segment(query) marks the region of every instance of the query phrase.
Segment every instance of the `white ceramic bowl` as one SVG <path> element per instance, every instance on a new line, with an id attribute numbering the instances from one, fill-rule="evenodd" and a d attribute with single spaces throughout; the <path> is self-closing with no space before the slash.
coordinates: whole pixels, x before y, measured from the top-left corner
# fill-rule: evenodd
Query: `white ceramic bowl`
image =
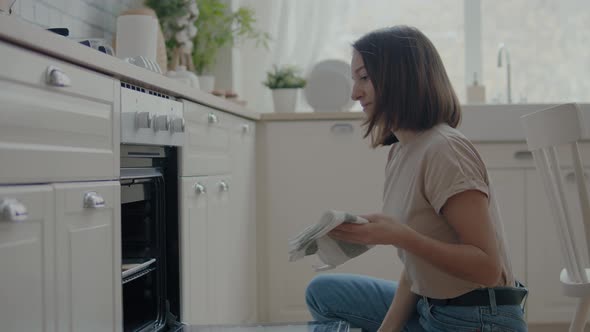
<path id="1" fill-rule="evenodd" d="M 348 111 L 354 103 L 351 97 L 353 82 L 351 78 L 351 74 L 350 65 L 345 61 L 333 59 L 318 62 L 312 69 L 307 77 L 307 83 L 304 89 L 305 98 L 314 111 L 319 112 L 333 112 Z"/>

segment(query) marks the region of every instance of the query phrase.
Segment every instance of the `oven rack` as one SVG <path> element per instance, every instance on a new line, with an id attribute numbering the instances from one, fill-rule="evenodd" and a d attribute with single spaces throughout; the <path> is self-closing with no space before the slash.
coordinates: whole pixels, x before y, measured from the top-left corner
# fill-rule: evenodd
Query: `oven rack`
<path id="1" fill-rule="evenodd" d="M 130 267 L 122 272 L 122 283 L 124 284 L 147 274 L 155 270 L 157 268 L 155 267 L 156 259 L 152 258 L 146 260 L 136 264 L 136 260 L 128 263 L 124 263 L 123 265 L 130 265 Z"/>

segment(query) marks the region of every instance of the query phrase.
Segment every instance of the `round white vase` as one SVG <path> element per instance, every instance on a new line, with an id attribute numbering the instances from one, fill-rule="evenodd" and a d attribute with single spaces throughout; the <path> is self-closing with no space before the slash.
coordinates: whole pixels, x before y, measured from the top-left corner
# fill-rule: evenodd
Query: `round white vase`
<path id="1" fill-rule="evenodd" d="M 272 95 L 274 104 L 274 108 L 275 112 L 288 113 L 296 112 L 295 111 L 299 89 L 295 88 L 287 88 L 285 89 L 272 89 Z"/>

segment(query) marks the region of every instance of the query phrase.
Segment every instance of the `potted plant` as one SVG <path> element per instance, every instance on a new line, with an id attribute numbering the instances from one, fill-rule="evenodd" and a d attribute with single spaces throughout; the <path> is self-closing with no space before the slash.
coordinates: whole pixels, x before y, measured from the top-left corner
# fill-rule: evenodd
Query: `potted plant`
<path id="1" fill-rule="evenodd" d="M 267 77 L 263 84 L 272 90 L 272 94 L 275 112 L 295 112 L 295 108 L 299 89 L 304 88 L 306 81 L 299 73 L 299 69 L 293 65 L 277 66 L 275 65 L 271 71 L 267 72 Z"/>
<path id="2" fill-rule="evenodd" d="M 204 90 L 208 89 L 212 90 L 214 85 L 214 78 L 211 74 L 211 68 L 215 64 L 219 50 L 223 47 L 232 47 L 239 41 L 246 39 L 251 39 L 255 40 L 257 46 L 262 44 L 266 49 L 268 46 L 269 34 L 258 31 L 254 26 L 256 21 L 253 9 L 246 7 L 240 7 L 235 11 L 231 11 L 227 4 L 217 0 L 197 0 L 199 11 L 199 18 L 194 22 L 198 32 L 193 40 L 194 47 L 192 54 L 192 58 L 196 72 L 199 77 L 202 86 Z"/>
<path id="3" fill-rule="evenodd" d="M 254 39 L 258 45 L 268 46 L 269 35 L 254 29 L 255 18 L 253 9 L 246 7 L 240 7 L 235 12 L 231 11 L 227 4 L 219 0 L 145 0 L 147 5 L 155 10 L 161 23 L 165 37 L 168 56 L 171 61 L 170 67 L 175 70 L 178 65 L 184 66 L 199 75 L 201 89 L 209 92 L 213 90 L 214 84 L 214 77 L 209 75 L 217 57 L 219 51 L 222 47 L 235 45 L 239 41 L 243 39 Z M 187 24 L 191 25 L 188 29 Z"/>

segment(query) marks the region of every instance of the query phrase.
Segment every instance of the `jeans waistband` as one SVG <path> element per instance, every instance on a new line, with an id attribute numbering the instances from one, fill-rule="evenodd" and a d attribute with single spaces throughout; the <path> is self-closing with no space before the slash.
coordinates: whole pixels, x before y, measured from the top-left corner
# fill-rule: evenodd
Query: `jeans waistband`
<path id="1" fill-rule="evenodd" d="M 510 305 L 522 305 L 528 293 L 528 289 L 518 282 L 517 287 L 503 287 L 485 288 L 477 289 L 462 295 L 453 298 L 445 299 L 436 299 L 427 297 L 423 297 L 425 301 L 432 305 L 445 306 L 487 306 Z"/>

